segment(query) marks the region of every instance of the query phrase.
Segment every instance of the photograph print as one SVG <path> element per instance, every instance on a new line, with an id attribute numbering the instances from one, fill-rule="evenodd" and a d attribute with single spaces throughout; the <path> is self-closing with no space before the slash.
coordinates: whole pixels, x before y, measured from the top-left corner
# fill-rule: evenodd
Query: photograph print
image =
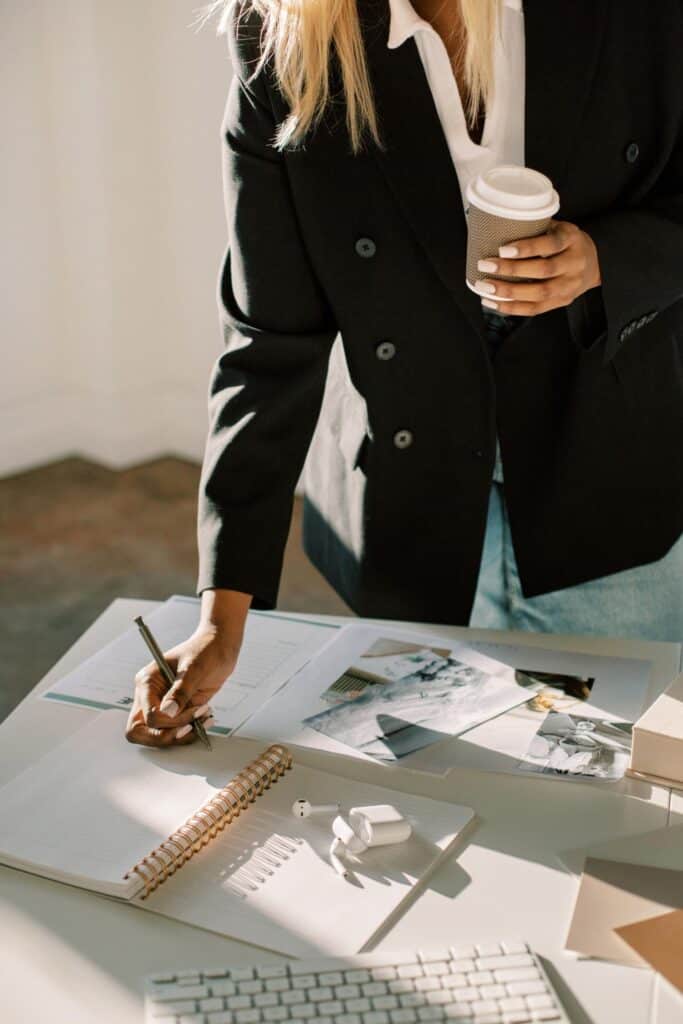
<path id="1" fill-rule="evenodd" d="M 321 695 L 330 708 L 305 719 L 306 725 L 369 756 L 385 761 L 394 761 L 447 737 L 456 736 L 528 700 L 529 690 L 517 684 L 513 668 L 463 649 L 456 655 L 452 650 L 380 638 Z"/>
<path id="2" fill-rule="evenodd" d="M 525 757 L 518 766 L 521 770 L 554 776 L 577 777 L 616 781 L 623 777 L 630 760 L 632 740 L 632 724 L 624 722 L 615 722 L 554 711 L 549 711 L 533 739 Z"/>

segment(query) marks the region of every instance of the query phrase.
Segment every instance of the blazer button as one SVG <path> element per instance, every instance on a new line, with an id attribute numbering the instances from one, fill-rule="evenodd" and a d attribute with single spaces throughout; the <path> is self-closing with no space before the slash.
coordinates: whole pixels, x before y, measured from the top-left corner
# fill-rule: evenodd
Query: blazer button
<path id="1" fill-rule="evenodd" d="M 393 438 L 394 444 L 397 448 L 402 449 L 408 448 L 413 443 L 413 436 L 411 432 L 405 428 L 395 433 Z"/>
<path id="2" fill-rule="evenodd" d="M 360 237 L 355 244 L 355 250 L 358 255 L 364 258 L 370 258 L 374 256 L 376 252 L 376 244 L 371 238 L 365 237 Z"/>
<path id="3" fill-rule="evenodd" d="M 630 163 L 634 163 L 637 159 L 639 155 L 639 147 L 637 143 L 633 140 L 627 147 L 625 151 L 625 156 L 626 160 Z"/>
<path id="4" fill-rule="evenodd" d="M 383 341 L 377 345 L 375 350 L 377 358 L 384 361 L 392 359 L 396 353 L 396 347 L 391 341 Z"/>

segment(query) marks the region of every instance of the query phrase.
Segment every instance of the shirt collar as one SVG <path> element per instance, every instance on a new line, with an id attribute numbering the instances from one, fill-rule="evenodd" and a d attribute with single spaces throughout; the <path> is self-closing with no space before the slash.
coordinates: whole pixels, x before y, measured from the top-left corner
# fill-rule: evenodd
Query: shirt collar
<path id="1" fill-rule="evenodd" d="M 387 44 L 389 49 L 397 48 L 420 29 L 431 28 L 428 22 L 421 18 L 417 13 L 409 0 L 389 0 L 390 18 L 390 26 Z M 516 11 L 522 11 L 522 0 L 503 0 L 503 6 L 508 7 Z"/>

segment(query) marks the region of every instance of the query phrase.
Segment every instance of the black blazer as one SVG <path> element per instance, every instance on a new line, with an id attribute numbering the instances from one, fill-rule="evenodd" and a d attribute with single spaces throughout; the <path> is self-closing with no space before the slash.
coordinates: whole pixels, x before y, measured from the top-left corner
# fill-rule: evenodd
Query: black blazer
<path id="1" fill-rule="evenodd" d="M 248 82 L 258 54 L 258 18 L 252 14 L 229 38 L 235 73 L 223 121 L 225 198 L 229 238 L 217 291 L 227 350 L 217 361 L 211 384 L 210 425 L 199 495 L 199 591 L 212 586 L 252 593 L 256 609 L 275 606 L 294 489 L 313 435 L 314 450 L 305 506 L 304 539 L 309 557 L 356 612 L 362 615 L 463 624 L 468 622 L 480 565 L 498 426 L 513 541 L 525 597 L 552 591 L 662 558 L 682 533 L 683 517 L 683 4 L 680 0 L 525 0 L 526 60 L 525 163 L 549 176 L 560 194 L 558 218 L 578 223 L 596 242 L 603 282 L 565 307 L 521 320 L 492 365 L 487 351 L 480 299 L 465 286 L 466 223 L 458 183 L 413 39 L 389 51 L 387 0 L 358 0 L 385 149 L 351 155 L 337 79 L 334 104 L 304 147 L 279 154 L 270 143 L 286 109 L 269 66 Z M 320 413 L 331 349 L 330 379 Z"/>

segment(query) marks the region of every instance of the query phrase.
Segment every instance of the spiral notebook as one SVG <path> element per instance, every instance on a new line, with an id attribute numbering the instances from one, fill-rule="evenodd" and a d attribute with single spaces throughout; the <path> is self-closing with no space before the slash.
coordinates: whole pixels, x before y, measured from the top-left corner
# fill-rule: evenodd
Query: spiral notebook
<path id="1" fill-rule="evenodd" d="M 449 853 L 474 813 L 468 808 L 347 779 L 294 763 L 287 747 L 232 738 L 216 739 L 212 753 L 196 745 L 161 752 L 129 745 L 123 737 L 120 712 L 106 710 L 0 790 L 0 863 L 127 901 L 134 906 L 289 955 L 345 955 L 370 948 Z M 340 878 L 329 864 L 330 818 L 296 819 L 290 810 L 295 800 L 302 797 L 321 804 L 339 802 L 343 808 L 392 802 L 412 824 L 413 834 L 406 843 L 368 850 L 353 866 L 351 882 Z"/>

